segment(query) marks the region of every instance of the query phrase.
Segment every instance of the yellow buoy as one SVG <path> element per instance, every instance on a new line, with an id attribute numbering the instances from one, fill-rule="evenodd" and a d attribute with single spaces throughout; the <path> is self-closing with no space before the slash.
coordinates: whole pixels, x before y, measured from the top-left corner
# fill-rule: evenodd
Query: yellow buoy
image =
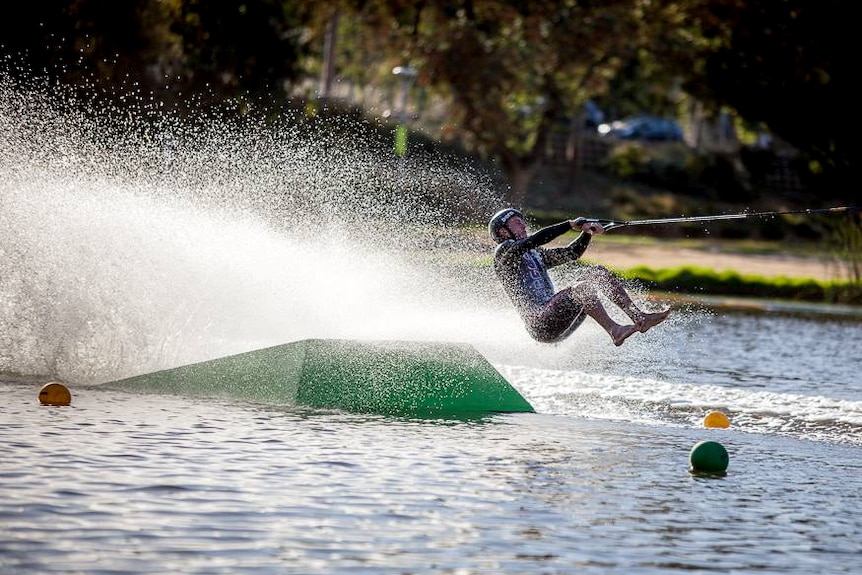
<path id="1" fill-rule="evenodd" d="M 65 406 L 71 404 L 71 394 L 68 388 L 60 382 L 49 382 L 40 389 L 38 396 L 39 401 L 44 405 Z"/>
<path id="2" fill-rule="evenodd" d="M 711 411 L 704 417 L 703 424 L 705 427 L 716 428 L 727 428 L 730 424 L 729 418 L 723 413 L 719 411 Z"/>

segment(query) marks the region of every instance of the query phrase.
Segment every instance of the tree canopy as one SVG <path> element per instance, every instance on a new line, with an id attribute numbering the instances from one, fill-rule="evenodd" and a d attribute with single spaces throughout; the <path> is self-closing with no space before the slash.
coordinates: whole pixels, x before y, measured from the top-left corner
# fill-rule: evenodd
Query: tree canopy
<path id="1" fill-rule="evenodd" d="M 854 34 L 855 22 L 851 15 L 851 3 L 846 0 L 768 0 L 760 2 L 746 2 L 742 0 L 701 0 L 688 6 L 689 17 L 673 33 L 674 42 L 656 49 L 657 56 L 666 59 L 667 66 L 684 79 L 684 88 L 701 99 L 732 107 L 744 120 L 765 125 L 769 130 L 808 155 L 820 168 L 842 181 L 859 161 L 859 145 L 853 122 L 846 119 L 852 108 L 855 56 L 847 41 Z"/>
<path id="2" fill-rule="evenodd" d="M 51 0 L 17 5 L 19 15 L 0 22 L 0 43 L 6 56 L 24 59 L 31 70 L 74 84 L 147 92 L 178 106 L 191 97 L 219 100 L 244 97 L 271 102 L 274 107 L 295 95 L 323 65 L 325 28 L 338 13 L 343 36 L 335 72 L 361 87 L 392 81 L 391 66 L 407 63 L 419 69 L 418 83 L 448 110 L 448 128 L 468 151 L 499 162 L 511 181 L 515 201 L 523 198 L 553 126 L 577 116 L 588 99 L 603 99 L 628 107 L 651 107 L 651 112 L 667 113 L 682 91 L 717 109 L 728 108 L 751 126 L 763 126 L 807 155 L 815 167 L 842 182 L 858 161 L 859 148 L 848 120 L 851 94 L 851 50 L 846 47 L 852 24 L 850 0 L 678 0 L 663 2 L 644 0 L 444 0 L 440 2 L 325 0 L 314 2 L 259 0 L 212 2 L 177 0 L 114 2 L 109 0 Z"/>

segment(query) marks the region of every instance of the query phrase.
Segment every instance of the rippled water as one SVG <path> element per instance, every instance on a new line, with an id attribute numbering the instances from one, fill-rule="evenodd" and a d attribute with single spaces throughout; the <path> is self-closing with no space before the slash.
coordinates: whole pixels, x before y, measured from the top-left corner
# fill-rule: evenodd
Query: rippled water
<path id="1" fill-rule="evenodd" d="M 642 338 L 626 343 L 624 353 L 609 353 L 600 334 L 579 333 L 576 341 L 557 350 L 528 354 L 518 363 L 502 368 L 509 379 L 532 389 L 531 400 L 548 412 L 673 425 L 698 424 L 705 412 L 718 408 L 732 417 L 735 429 L 862 446 L 862 382 L 857 374 L 862 373 L 862 339 L 862 322 L 857 318 L 803 317 L 779 314 L 749 314 L 679 308 L 671 320 Z"/>
<path id="2" fill-rule="evenodd" d="M 73 405 L 66 407 L 41 406 L 35 397 L 43 380 L 4 381 L 0 444 L 0 573 L 37 573 L 648 573 L 683 572 L 854 573 L 862 550 L 862 519 L 857 511 L 862 478 L 858 357 L 833 364 L 835 345 L 859 342 L 859 322 L 679 311 L 665 331 L 620 353 L 590 328 L 563 349 L 540 348 L 506 364 L 493 354 L 511 355 L 511 350 L 487 348 L 483 351 L 538 410 L 535 414 L 491 415 L 474 419 L 430 420 L 380 416 L 111 391 L 94 386 L 73 386 Z M 692 475 L 688 469 L 689 451 L 699 440 L 720 441 L 731 457 L 724 477 Z M 722 408 L 732 417 L 729 429 L 703 428 L 702 417 L 711 408 Z M 786 334 L 768 347 L 748 341 L 755 330 Z M 598 371 L 570 365 L 595 361 L 594 353 L 607 357 Z M 725 355 L 704 353 L 718 337 Z M 673 353 L 660 352 L 669 342 L 683 340 Z"/>
<path id="3" fill-rule="evenodd" d="M 34 382 L 3 384 L 4 410 L 0 446 L 0 480 L 4 496 L 0 506 L 0 572 L 7 573 L 607 573 L 690 571 L 801 573 L 851 573 L 857 569 L 862 529 L 857 502 L 862 483 L 862 460 L 858 446 L 738 429 L 705 429 L 695 423 L 631 422 L 579 415 L 581 401 L 573 398 L 566 414 L 561 397 L 548 402 L 541 374 L 514 368 L 506 370 L 540 409 L 536 414 L 496 415 L 474 420 L 413 420 L 132 394 L 88 388 L 76 391 L 72 407 L 39 406 Z M 721 441 L 731 456 L 725 477 L 692 476 L 687 470 L 689 449 L 704 438 Z M 629 398 L 624 407 L 634 411 L 637 401 Z M 584 393 L 572 384 L 570 395 Z"/>

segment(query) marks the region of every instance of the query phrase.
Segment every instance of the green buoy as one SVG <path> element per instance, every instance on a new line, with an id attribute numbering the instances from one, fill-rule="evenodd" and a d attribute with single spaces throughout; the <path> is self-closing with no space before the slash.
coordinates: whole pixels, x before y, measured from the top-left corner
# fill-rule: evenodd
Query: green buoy
<path id="1" fill-rule="evenodd" d="M 692 448 L 690 454 L 690 471 L 694 472 L 709 473 L 724 473 L 727 469 L 729 462 L 729 456 L 724 446 L 717 442 L 713 441 L 701 441 Z"/>

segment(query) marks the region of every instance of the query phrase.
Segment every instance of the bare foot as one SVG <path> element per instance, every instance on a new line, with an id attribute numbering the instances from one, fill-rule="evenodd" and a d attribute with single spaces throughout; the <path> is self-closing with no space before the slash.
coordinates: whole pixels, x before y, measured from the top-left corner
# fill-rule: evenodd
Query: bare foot
<path id="1" fill-rule="evenodd" d="M 652 327 L 664 321 L 669 316 L 670 308 L 661 312 L 649 313 L 643 315 L 636 324 L 638 330 L 643 333 L 647 331 Z"/>
<path id="2" fill-rule="evenodd" d="M 610 334 L 615 345 L 617 346 L 621 346 L 627 338 L 638 331 L 638 326 L 633 324 L 624 326 L 620 325 L 613 328 Z"/>

